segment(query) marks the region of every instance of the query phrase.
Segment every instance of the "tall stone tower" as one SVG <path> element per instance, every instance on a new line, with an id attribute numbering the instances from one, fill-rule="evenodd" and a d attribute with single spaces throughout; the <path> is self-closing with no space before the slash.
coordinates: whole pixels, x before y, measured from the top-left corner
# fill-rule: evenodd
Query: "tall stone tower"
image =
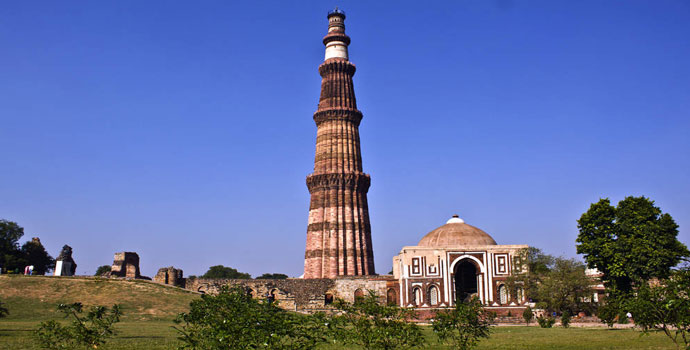
<path id="1" fill-rule="evenodd" d="M 358 128 L 363 115 L 357 108 L 352 78 L 357 68 L 348 60 L 348 46 L 351 40 L 345 33 L 345 13 L 336 8 L 328 14 L 329 25 L 327 34 L 323 40 L 325 47 L 325 61 L 318 67 L 322 79 L 321 92 L 318 108 L 313 117 L 317 126 L 316 150 L 314 172 L 305 179 L 311 196 L 306 245 L 304 278 L 333 278 L 340 275 L 375 275 L 367 197 L 370 181 L 370 175 L 363 173 Z"/>

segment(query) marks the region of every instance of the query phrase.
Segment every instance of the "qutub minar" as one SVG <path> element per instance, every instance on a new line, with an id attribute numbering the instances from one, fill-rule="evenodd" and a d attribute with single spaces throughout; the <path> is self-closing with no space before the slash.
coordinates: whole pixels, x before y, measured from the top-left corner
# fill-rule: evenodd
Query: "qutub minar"
<path id="1" fill-rule="evenodd" d="M 306 180 L 311 197 L 307 233 L 305 257 L 304 278 L 333 278 L 343 275 L 374 275 L 375 271 L 367 199 L 367 194 L 370 184 L 370 176 L 363 172 L 358 128 L 363 115 L 357 108 L 352 77 L 356 69 L 347 56 L 350 39 L 345 33 L 345 13 L 337 9 L 328 14 L 329 25 L 327 34 L 323 40 L 325 47 L 325 59 L 318 69 L 322 78 L 321 91 L 318 108 L 313 117 L 317 127 L 314 173 L 308 176 Z"/>
<path id="2" fill-rule="evenodd" d="M 327 311 L 336 297 L 352 302 L 372 289 L 387 303 L 416 309 L 419 319 L 432 318 L 436 310 L 453 306 L 476 296 L 485 307 L 501 315 L 519 315 L 530 303 L 520 286 L 511 292 L 506 281 L 513 273 L 524 268 L 519 260 L 521 251 L 527 245 L 498 245 L 490 235 L 455 215 L 443 225 L 429 232 L 415 245 L 404 246 L 392 260 L 393 275 L 376 275 L 375 270 L 367 200 L 370 178 L 363 170 L 358 127 L 363 115 L 357 108 L 352 79 L 356 68 L 349 60 L 348 49 L 351 40 L 345 33 L 345 14 L 337 9 L 328 13 L 328 32 L 323 41 L 326 47 L 324 61 L 319 67 L 322 83 L 318 108 L 313 117 L 317 127 L 316 149 L 314 172 L 305 179 L 311 195 L 306 242 L 304 273 L 303 277 L 278 280 L 231 280 L 193 279 L 185 282 L 185 288 L 204 293 L 216 293 L 222 285 L 240 285 L 256 298 L 272 298 L 280 301 L 280 307 L 301 312 Z"/>

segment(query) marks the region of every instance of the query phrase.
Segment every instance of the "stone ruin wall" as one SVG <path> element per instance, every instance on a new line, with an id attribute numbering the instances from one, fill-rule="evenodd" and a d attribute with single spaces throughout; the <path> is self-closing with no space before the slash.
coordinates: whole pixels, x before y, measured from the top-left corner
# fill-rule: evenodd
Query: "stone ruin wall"
<path id="1" fill-rule="evenodd" d="M 155 276 L 154 275 L 153 281 L 158 283 L 176 286 L 179 287 L 185 287 L 185 280 L 183 277 L 183 270 L 174 268 L 173 266 L 168 267 L 160 268 Z"/>
<path id="2" fill-rule="evenodd" d="M 386 294 L 387 286 L 392 281 L 392 276 L 363 276 L 359 277 L 345 277 L 334 279 L 285 279 L 281 280 L 243 279 L 187 279 L 185 288 L 192 291 L 211 294 L 217 293 L 221 286 L 240 286 L 247 289 L 255 298 L 265 299 L 272 296 L 279 302 L 279 306 L 288 310 L 303 312 L 327 311 L 332 309 L 327 304 L 327 294 L 333 296 L 333 300 L 340 298 L 350 302 L 354 302 L 356 290 L 361 290 L 364 294 L 368 290 L 374 290 L 384 299 Z"/>
<path id="3" fill-rule="evenodd" d="M 139 278 L 143 278 L 140 274 L 139 265 L 139 257 L 137 253 L 133 252 L 121 252 L 119 253 L 115 253 L 110 275 L 112 277 Z"/>

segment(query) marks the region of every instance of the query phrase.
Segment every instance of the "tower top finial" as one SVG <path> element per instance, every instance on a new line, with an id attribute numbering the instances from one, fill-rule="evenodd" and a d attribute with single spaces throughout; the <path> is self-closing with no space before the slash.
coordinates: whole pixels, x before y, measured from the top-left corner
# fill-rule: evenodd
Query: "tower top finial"
<path id="1" fill-rule="evenodd" d="M 332 10 L 328 12 L 327 18 L 329 18 L 333 16 L 339 16 L 343 18 L 343 20 L 346 16 L 344 11 L 340 9 L 336 6 L 335 9 Z"/>

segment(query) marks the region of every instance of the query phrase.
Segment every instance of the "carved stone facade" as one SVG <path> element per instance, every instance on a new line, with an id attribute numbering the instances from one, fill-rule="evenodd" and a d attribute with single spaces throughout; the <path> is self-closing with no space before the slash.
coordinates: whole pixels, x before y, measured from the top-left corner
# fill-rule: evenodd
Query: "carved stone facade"
<path id="1" fill-rule="evenodd" d="M 522 288 L 518 287 L 513 293 L 509 291 L 506 281 L 514 272 L 525 268 L 520 261 L 520 253 L 528 245 L 497 245 L 490 236 L 478 228 L 466 224 L 456 216 L 444 225 L 427 234 L 416 246 L 405 246 L 393 260 L 394 276 L 400 286 L 397 297 L 397 304 L 404 307 L 414 307 L 423 314 L 432 315 L 435 309 L 450 307 L 471 297 L 477 297 L 485 307 L 501 316 L 505 316 L 510 312 L 514 315 L 520 315 L 529 302 Z"/>
<path id="2" fill-rule="evenodd" d="M 367 197 L 370 181 L 369 175 L 363 172 L 358 127 L 363 115 L 357 108 L 352 78 L 357 68 L 348 60 L 347 48 L 351 39 L 345 34 L 344 13 L 336 10 L 328 14 L 329 24 L 328 33 L 323 40 L 326 50 L 326 58 L 319 68 L 322 81 L 319 105 L 314 117 L 317 127 L 317 134 L 314 172 L 305 179 L 311 196 L 306 245 L 304 278 L 334 278 L 347 275 L 375 275 Z"/>
<path id="3" fill-rule="evenodd" d="M 153 281 L 158 283 L 171 285 L 181 287 L 185 287 L 185 280 L 183 277 L 183 270 L 174 268 L 173 265 L 169 267 L 160 268 L 155 276 L 154 275 Z"/>
<path id="4" fill-rule="evenodd" d="M 114 261 L 111 270 L 110 276 L 113 277 L 138 278 L 143 278 L 140 274 L 139 263 L 139 257 L 137 253 L 133 252 L 122 252 L 114 254 Z"/>

